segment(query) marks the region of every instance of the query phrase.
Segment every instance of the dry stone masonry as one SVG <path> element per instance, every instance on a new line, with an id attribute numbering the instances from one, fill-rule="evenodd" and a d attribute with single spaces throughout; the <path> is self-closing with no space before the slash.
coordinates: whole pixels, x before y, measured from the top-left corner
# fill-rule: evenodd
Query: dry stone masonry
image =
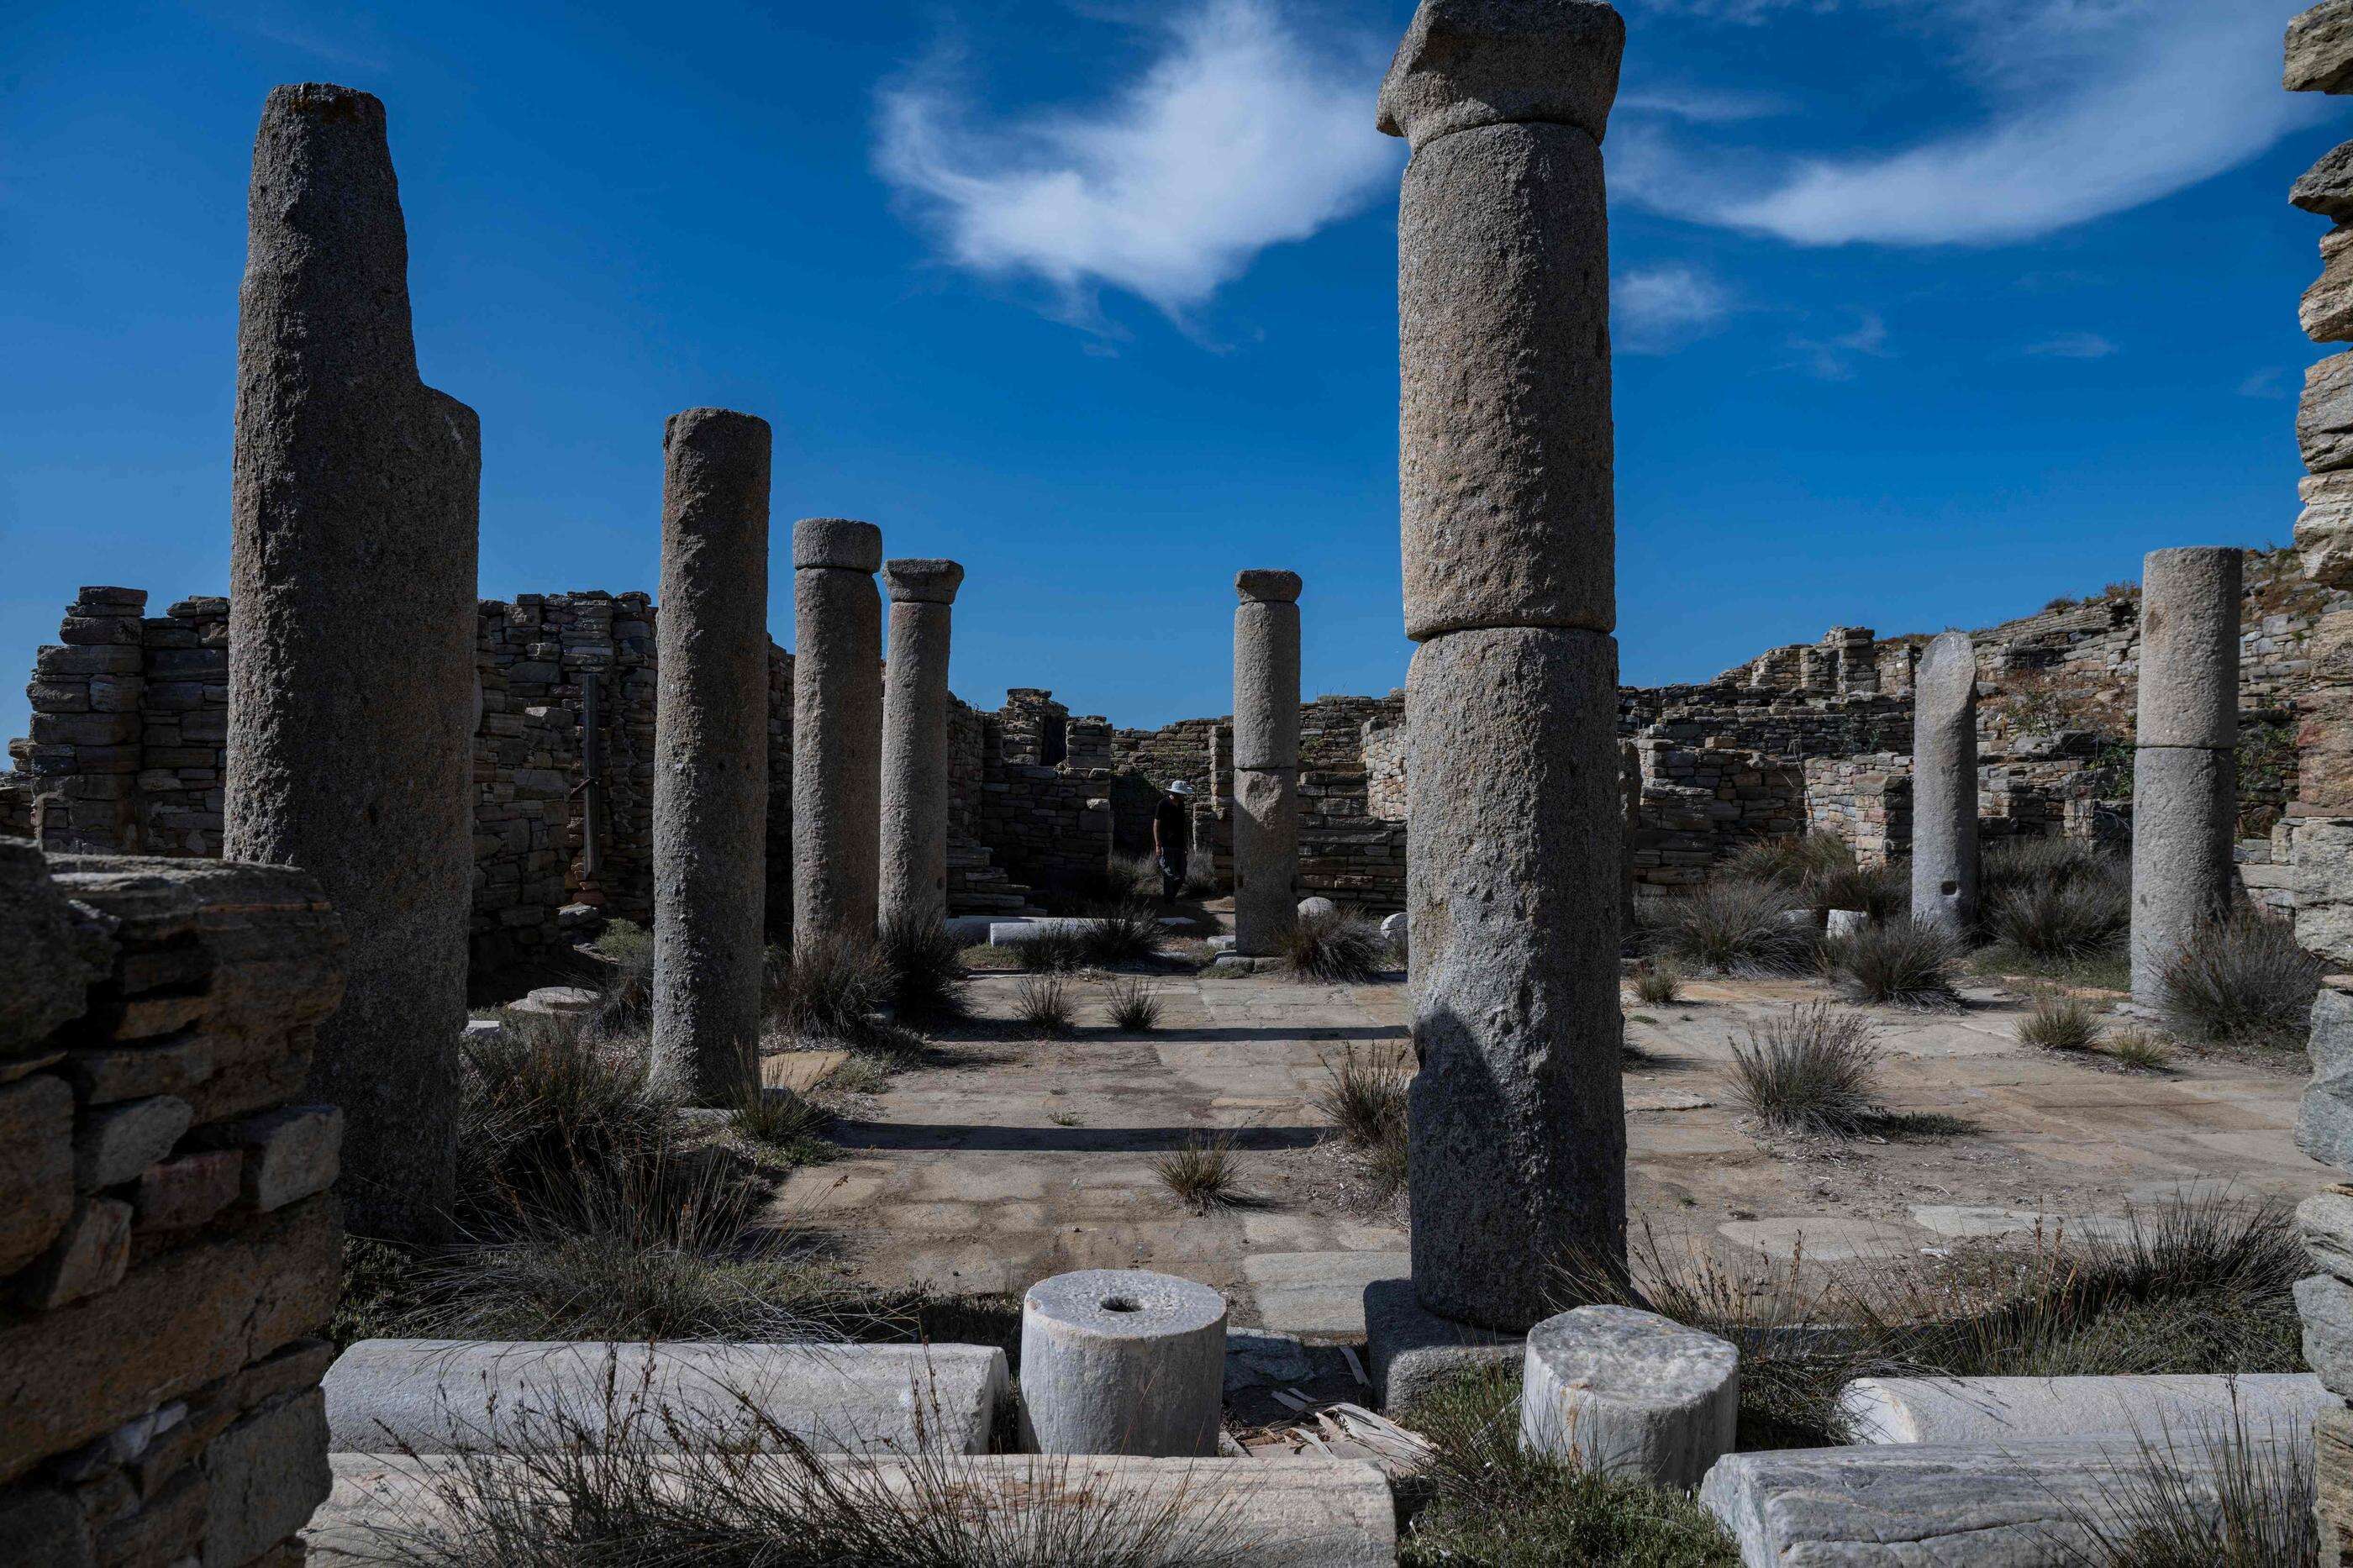
<path id="1" fill-rule="evenodd" d="M 1599 143 L 1616 89 L 1624 24 L 1599 0 L 1423 0 L 1380 89 L 1379 128 L 1409 142 L 1399 217 L 1400 466 L 1406 626 L 1416 643 L 1407 690 L 1412 1030 L 1419 1066 L 1410 1094 L 1413 1289 L 1420 1307 L 1442 1318 L 1491 1330 L 1524 1331 L 1546 1315 L 1543 1258 L 1623 1253 L 1625 1183 L 1616 900 L 1591 897 L 1620 878 L 1607 226 Z"/>
<path id="2" fill-rule="evenodd" d="M 882 572 L 889 598 L 889 661 L 883 708 L 880 917 L 886 926 L 895 922 L 921 924 L 944 918 L 947 911 L 949 766 L 947 731 L 952 605 L 965 574 L 961 564 L 946 560 L 902 559 L 886 562 Z"/>
<path id="3" fill-rule="evenodd" d="M 2144 1007 L 2160 1004 L 2166 971 L 2201 928 L 2227 913 L 2232 899 L 2236 794 L 2241 552 L 2233 549 L 2198 548 L 2153 551 L 2146 559 L 2135 773 L 2130 955 L 2133 998 Z"/>
<path id="4" fill-rule="evenodd" d="M 320 1026 L 341 996 L 343 929 L 311 875 L 279 866 L 41 855 L 29 841 L 0 838 L 0 1289 L 8 1300 L 0 1341 L 0 1563 L 54 1565 L 199 1563 L 215 1568 L 301 1561 L 292 1538 L 330 1489 L 321 1379 L 333 1353 L 323 1334 L 341 1284 L 341 1226 L 330 1187 L 337 1176 L 342 1113 L 303 1094 Z"/>
<path id="5" fill-rule="evenodd" d="M 695 408 L 672 416 L 665 427 L 659 685 L 655 732 L 652 1061 L 657 1073 L 701 1105 L 729 1105 L 756 1084 L 756 1059 L 763 1009 L 765 810 L 768 791 L 766 616 L 771 432 L 765 419 L 717 408 Z"/>
<path id="6" fill-rule="evenodd" d="M 444 1235 L 452 1194 L 459 1036 L 465 1021 L 470 877 L 469 772 L 480 698 L 473 656 L 480 434 L 473 411 L 418 381 L 408 303 L 406 235 L 380 101 L 345 88 L 309 83 L 273 89 L 265 104 L 252 164 L 248 263 L 241 289 L 232 503 L 224 856 L 300 868 L 316 876 L 351 930 L 343 1005 L 322 1028 L 307 1091 L 346 1115 L 346 1194 L 352 1226 L 365 1235 L 419 1240 Z"/>
<path id="7" fill-rule="evenodd" d="M 882 566 L 881 531 L 871 523 L 839 519 L 808 519 L 797 523 L 794 534 L 796 617 L 799 645 L 796 673 L 794 807 L 794 928 L 797 940 L 822 936 L 864 939 L 876 931 L 880 869 L 881 757 L 882 716 L 881 611 L 873 576 Z"/>
<path id="8" fill-rule="evenodd" d="M 1234 639 L 1234 815 L 1232 824 L 1235 953 L 1245 958 L 1276 954 L 1297 921 L 1299 839 L 1300 686 L 1300 576 L 1282 570 L 1245 570 L 1238 574 Z"/>

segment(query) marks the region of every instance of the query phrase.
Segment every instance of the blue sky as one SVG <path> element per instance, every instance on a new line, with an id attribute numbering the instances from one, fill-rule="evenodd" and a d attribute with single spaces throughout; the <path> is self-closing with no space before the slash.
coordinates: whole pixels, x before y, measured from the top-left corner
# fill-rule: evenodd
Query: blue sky
<path id="1" fill-rule="evenodd" d="M 478 408 L 484 423 L 482 594 L 654 586 L 662 416 L 697 403 L 754 410 L 776 426 L 774 514 L 871 518 L 893 553 L 963 560 L 955 688 L 984 706 L 1027 684 L 1131 725 L 1229 709 L 1231 573 L 1272 564 L 1303 572 L 1309 691 L 1383 691 L 1403 681 L 1395 485 L 1394 196 L 1402 148 L 1373 131 L 1373 93 L 1408 0 L 872 0 L 865 5 L 18 4 L 0 24 L 0 735 L 24 732 L 21 672 L 79 583 L 119 582 L 170 599 L 225 587 L 235 315 L 250 140 L 263 93 L 280 80 L 338 79 L 385 98 L 409 225 L 417 337 L 426 378 Z M 1690 679 L 1842 621 L 1894 632 L 1987 623 L 2132 574 L 2151 547 L 2286 541 L 2296 508 L 2293 395 L 2316 351 L 2295 327 L 2324 224 L 2284 205 L 2292 178 L 2352 128 L 2342 106 L 2279 91 L 2279 37 L 2295 0 L 1629 0 L 1626 82 L 1609 139 L 1618 353 L 1620 633 L 1629 680 Z M 772 628 L 791 647 L 788 573 L 773 571 Z"/>

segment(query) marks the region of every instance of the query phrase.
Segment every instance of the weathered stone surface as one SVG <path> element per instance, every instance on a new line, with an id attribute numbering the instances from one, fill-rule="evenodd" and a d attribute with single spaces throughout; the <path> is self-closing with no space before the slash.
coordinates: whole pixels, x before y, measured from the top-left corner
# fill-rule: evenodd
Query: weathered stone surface
<path id="1" fill-rule="evenodd" d="M 881 531 L 871 524 L 818 518 L 795 525 L 796 661 L 794 685 L 793 873 L 795 936 L 867 940 L 876 929 L 879 910 L 881 744 L 883 696 L 881 601 L 871 576 L 882 559 Z"/>
<path id="2" fill-rule="evenodd" d="M 30 1460 L 68 1449 L 248 1364 L 326 1322 L 340 1288 L 340 1229 L 332 1200 L 323 1196 L 261 1219 L 248 1228 L 161 1253 L 111 1289 L 0 1329 L 0 1481 L 11 1479 Z"/>
<path id="3" fill-rule="evenodd" d="M 1932 638 L 1915 670 L 1914 830 L 1912 867 L 1912 917 L 1918 922 L 1937 927 L 1957 940 L 1968 937 L 1977 915 L 1978 873 L 1976 668 L 1973 646 L 1968 633 L 1954 631 Z"/>
<path id="4" fill-rule="evenodd" d="M 2307 577 L 2328 586 L 2353 586 L 2353 471 L 2339 470 L 2310 475 L 2299 483 L 2300 495 L 2304 504 L 2294 526 L 2294 541 Z"/>
<path id="5" fill-rule="evenodd" d="M 2342 1280 L 2353 1281 L 2353 1187 L 2340 1185 L 2324 1189 L 2305 1199 L 2296 1210 L 2297 1234 L 2310 1259 L 2325 1271 Z"/>
<path id="6" fill-rule="evenodd" d="M 45 1568 L 96 1568 L 97 1562 L 81 1508 L 63 1493 L 48 1489 L 28 1489 L 14 1493 L 0 1503 L 0 1561 Z"/>
<path id="7" fill-rule="evenodd" d="M 29 841 L 0 837 L 0 1059 L 32 1051 L 57 1027 L 82 1013 L 87 985 L 97 977 L 87 937 L 78 928 L 66 897 L 55 887 L 39 849 Z"/>
<path id="8" fill-rule="evenodd" d="M 252 169 L 248 261 L 240 295 L 238 381 L 233 469 L 228 718 L 223 841 L 227 858 L 301 868 L 316 877 L 350 930 L 343 1006 L 321 1029 L 311 1073 L 315 1098 L 341 1105 L 350 1121 L 346 1184 L 356 1226 L 375 1235 L 427 1239 L 446 1235 L 453 1174 L 458 1036 L 466 1016 L 480 459 L 480 424 L 472 411 L 417 380 L 406 283 L 406 243 L 381 102 L 352 89 L 307 83 L 273 89 L 263 112 Z"/>
<path id="9" fill-rule="evenodd" d="M 2032 1377 L 1893 1377 L 1857 1379 L 1841 1389 L 1838 1406 L 1856 1440 L 1867 1444 L 1996 1445 L 2023 1439 L 2041 1440 L 2173 1433 L 2186 1438 L 2203 1429 L 2228 1428 L 2236 1415 L 2251 1432 L 2284 1436 L 2307 1433 L 2321 1409 L 2338 1402 L 2309 1373 L 2241 1373 L 2237 1374 Z"/>
<path id="10" fill-rule="evenodd" d="M 1461 628 L 1525 626 L 1610 631 L 1614 626 L 1614 515 L 1607 275 L 1607 227 L 1599 152 L 1587 133 L 1561 124 L 1510 124 L 1445 136 L 1415 153 L 1404 176 L 1399 221 L 1399 300 L 1402 376 L 1400 463 L 1407 636 L 1419 641 Z"/>
<path id="11" fill-rule="evenodd" d="M 1417 1402 L 1467 1373 L 1503 1373 L 1523 1365 L 1525 1341 L 1519 1335 L 1485 1330 L 1433 1313 L 1421 1304 L 1410 1278 L 1369 1282 L 1362 1294 L 1369 1374 L 1377 1398 L 1387 1412 L 1409 1415 Z"/>
<path id="12" fill-rule="evenodd" d="M 129 1204 L 111 1199 L 91 1198 L 78 1203 L 61 1235 L 45 1256 L 14 1282 L 19 1303 L 35 1311 L 47 1311 L 95 1292 L 111 1289 L 121 1280 L 129 1264 L 132 1209 Z"/>
<path id="13" fill-rule="evenodd" d="M 1241 576 L 1277 575 L 1290 580 L 1291 598 L 1261 598 L 1245 594 L 1236 610 L 1234 628 L 1233 719 L 1233 767 L 1241 770 L 1294 769 L 1300 764 L 1300 618 L 1295 574 L 1243 573 Z"/>
<path id="14" fill-rule="evenodd" d="M 2314 1275 L 2297 1282 L 2295 1294 L 2303 1327 L 2303 1347 L 2306 1363 L 2328 1389 L 2341 1397 L 2353 1398 L 2353 1285 L 2328 1274 Z"/>
<path id="15" fill-rule="evenodd" d="M 1738 1353 L 1731 1343 L 1650 1312 L 1618 1306 L 1592 1306 L 1564 1312 L 1537 1324 L 1528 1334 L 1524 1368 L 1518 1440 L 1525 1450 L 1572 1458 L 1586 1468 L 1671 1488 L 1695 1488 L 1714 1463 L 1733 1447 L 1738 1402 Z"/>
<path id="16" fill-rule="evenodd" d="M 2353 996 L 2324 985 L 2315 996 L 2306 1047 L 2314 1071 L 2300 1101 L 2295 1136 L 2299 1148 L 2315 1159 L 2346 1172 L 2353 1172 Z"/>
<path id="17" fill-rule="evenodd" d="M 1620 879 L 1614 642 L 1597 633 L 1506 628 L 1452 634 L 1424 644 L 1415 654 L 1407 689 L 1414 829 L 1409 840 L 1413 1027 L 1419 1068 L 1410 1090 L 1413 1282 L 1423 1304 L 1440 1314 L 1493 1330 L 1523 1330 L 1548 1315 L 1543 1258 L 1621 1252 L 1625 1227 L 1617 901 L 1608 894 Z"/>
<path id="18" fill-rule="evenodd" d="M 2307 336 L 2316 342 L 2353 342 L 2353 226 L 2338 226 L 2320 240 L 2321 273 L 2302 296 L 2298 308 L 2299 322 Z"/>
<path id="19" fill-rule="evenodd" d="M 246 1148 L 241 1187 L 244 1201 L 261 1211 L 271 1211 L 325 1189 L 338 1178 L 343 1122 L 339 1108 L 329 1106 L 289 1106 L 248 1120 L 237 1129 L 237 1140 Z"/>
<path id="20" fill-rule="evenodd" d="M 2321 1531 L 2321 1562 L 2325 1563 L 2353 1555 L 2353 1410 L 2341 1406 L 2324 1412 L 2316 1426 L 2313 1464 L 2316 1485 L 2316 1509 Z"/>
<path id="21" fill-rule="evenodd" d="M 652 1054 L 655 1070 L 699 1105 L 731 1104 L 755 1086 L 765 952 L 765 853 L 768 786 L 766 615 L 771 432 L 765 419 L 727 410 L 696 407 L 670 416 L 664 434 L 665 470 L 653 826 L 654 933 Z"/>
<path id="22" fill-rule="evenodd" d="M 2353 91 L 2353 0 L 2326 0 L 2294 17 L 2285 34 L 2284 84 L 2288 90 L 2311 90 L 2335 94 Z"/>
<path id="23" fill-rule="evenodd" d="M 889 600 L 889 661 L 882 720 L 879 918 L 883 924 L 944 919 L 946 910 L 947 832 L 950 792 L 947 726 L 953 601 L 964 576 L 962 565 L 945 560 L 891 560 L 882 570 Z"/>
<path id="24" fill-rule="evenodd" d="M 1275 957 L 1297 921 L 1298 809 L 1297 771 L 1290 769 L 1235 772 L 1231 829 L 1233 859 L 1234 956 L 1244 958 Z"/>
<path id="25" fill-rule="evenodd" d="M 0 1087 L 0 1277 L 38 1257 L 57 1237 L 74 1210 L 75 1157 L 74 1095 L 65 1081 L 53 1076 L 41 1075 Z"/>
<path id="26" fill-rule="evenodd" d="M 205 1452 L 203 1466 L 207 1489 L 204 1559 L 205 1568 L 229 1568 L 252 1562 L 271 1545 L 301 1530 L 333 1489 L 322 1393 L 314 1386 L 246 1417 L 219 1435 Z"/>
<path id="27" fill-rule="evenodd" d="M 2100 1560 L 2091 1520 L 2117 1534 L 2116 1509 L 2132 1496 L 2130 1478 L 2145 1474 L 2147 1462 L 2136 1438 L 2084 1441 L 2021 1441 L 1996 1446 L 1889 1445 L 1754 1452 L 1727 1456 L 1708 1473 L 1698 1497 L 1739 1542 L 1743 1563 L 1831 1565 L 1847 1568 L 2035 1568 L 2047 1563 Z M 2213 1449 L 2185 1442 L 2168 1459 L 2187 1497 L 2211 1504 L 2216 1494 Z M 2268 1439 L 2255 1438 L 2248 1452 L 2259 1465 L 2281 1457 Z"/>
<path id="28" fill-rule="evenodd" d="M 1380 92 L 1377 124 L 1385 133 L 1405 137 L 1416 152 L 1437 138 L 1475 127 L 1509 122 L 1556 122 L 1577 127 L 1597 142 L 1602 138 L 1618 85 L 1625 27 L 1616 10 L 1599 0 L 1423 0 L 1393 59 Z"/>
<path id="29" fill-rule="evenodd" d="M 936 1523 L 936 1500 L 943 1483 L 988 1521 L 987 1536 L 1010 1561 L 1057 1561 L 1070 1554 L 1073 1520 L 1090 1516 L 1141 1521 L 1171 1517 L 1172 1526 L 1157 1540 L 1155 1559 L 1174 1562 L 1232 1560 L 1239 1542 L 1252 1568 L 1390 1568 L 1397 1559 L 1396 1506 L 1387 1477 L 1373 1464 L 1311 1457 L 1243 1459 L 991 1455 L 953 1461 L 829 1458 L 820 1460 L 844 1491 L 863 1498 L 902 1500 Z M 356 1568 L 381 1563 L 386 1527 L 426 1531 L 436 1542 L 455 1538 L 448 1491 L 470 1479 L 469 1461 L 448 1456 L 402 1457 L 333 1455 L 334 1490 L 306 1533 L 311 1568 Z M 779 1488 L 801 1485 L 796 1462 L 753 1458 L 748 1471 L 776 1463 Z"/>
<path id="30" fill-rule="evenodd" d="M 2231 751 L 2144 746 L 2136 751 L 2130 947 L 2134 1000 L 2146 1006 L 2159 1005 L 2163 971 L 2200 929 L 2228 911 L 2234 879 L 2232 853 L 2236 802 L 2236 758 Z"/>
<path id="31" fill-rule="evenodd" d="M 2346 142 L 2325 153 L 2292 187 L 2289 200 L 2297 207 L 2340 223 L 2353 217 L 2353 142 Z"/>
<path id="32" fill-rule="evenodd" d="M 184 1095 L 212 1074 L 213 1040 L 195 1033 L 153 1044 L 135 1044 L 71 1051 L 61 1067 L 83 1103 L 101 1104 L 163 1094 Z"/>
<path id="33" fill-rule="evenodd" d="M 147 1167 L 163 1159 L 187 1131 L 194 1118 L 190 1105 L 175 1096 L 159 1096 L 93 1111 L 83 1118 L 75 1138 L 75 1185 L 84 1191 L 109 1187 L 138 1178 Z"/>
<path id="34" fill-rule="evenodd" d="M 1227 1304 L 1221 1293 L 1190 1280 L 1134 1269 L 1095 1269 L 1057 1275 L 1029 1286 L 1022 1302 L 1022 1414 L 1024 1447 L 1039 1454 L 1117 1454 L 1153 1457 L 1213 1456 L 1218 1452 L 1226 1356 Z"/>
<path id="35" fill-rule="evenodd" d="M 376 1452 L 403 1445 L 427 1455 L 483 1446 L 488 1436 L 543 1431 L 558 1405 L 594 1432 L 633 1412 L 672 1411 L 688 1429 L 738 1436 L 758 1448 L 779 1447 L 759 1416 L 823 1452 L 972 1454 L 987 1453 L 1000 1405 L 1008 1396 L 1006 1356 L 994 1347 L 478 1342 L 370 1340 L 353 1344 L 339 1358 L 323 1384 L 335 1452 Z M 642 1441 L 668 1447 L 665 1422 L 648 1415 L 637 1422 Z M 603 1398 L 608 1379 L 619 1394 L 610 1408 Z"/>
<path id="36" fill-rule="evenodd" d="M 2144 563 L 2136 743 L 2141 747 L 2234 748 L 2239 741 L 2238 689 L 2242 552 L 2235 548 L 2196 547 L 2150 552 Z"/>
<path id="37" fill-rule="evenodd" d="M 237 1200 L 243 1159 L 235 1151 L 213 1151 L 187 1155 L 151 1166 L 141 1173 L 132 1197 L 137 1228 L 142 1232 L 183 1230 L 205 1224 Z"/>

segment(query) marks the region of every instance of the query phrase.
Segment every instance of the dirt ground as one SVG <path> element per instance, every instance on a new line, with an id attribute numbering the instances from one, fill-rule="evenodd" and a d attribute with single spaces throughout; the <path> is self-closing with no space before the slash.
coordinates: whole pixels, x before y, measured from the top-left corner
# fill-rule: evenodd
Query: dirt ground
<path id="1" fill-rule="evenodd" d="M 1154 980 L 1165 1014 L 1150 1034 L 1121 1034 L 1109 1026 L 1103 982 L 1073 981 L 1082 1006 L 1075 1036 L 1039 1041 L 1011 1018 L 1018 975 L 976 976 L 972 1023 L 935 1035 L 933 1059 L 853 1100 L 831 1134 L 840 1157 L 791 1176 L 777 1215 L 822 1236 L 849 1273 L 878 1286 L 922 1284 L 950 1293 L 1018 1291 L 1039 1277 L 1081 1268 L 1144 1267 L 1192 1278 L 1229 1292 L 1233 1322 L 1334 1342 L 1361 1336 L 1364 1285 L 1409 1273 L 1403 1198 L 1380 1198 L 1314 1104 L 1328 1062 L 1345 1048 L 1409 1051 L 1404 975 L 1345 987 L 1165 973 Z M 2126 1210 L 2203 1184 L 2300 1198 L 2329 1175 L 2295 1148 L 2289 1134 L 2306 1069 L 2299 1056 L 2252 1062 L 2177 1054 L 2171 1069 L 2147 1073 L 2019 1045 L 2023 992 L 1975 984 L 1957 1015 L 1868 1009 L 1884 1050 L 1887 1109 L 1958 1118 L 1965 1129 L 1947 1136 L 1817 1140 L 1763 1135 L 1731 1105 L 1725 1071 L 1733 1041 L 1777 1009 L 1829 996 L 1817 982 L 1689 981 L 1677 1005 L 1627 1005 L 1630 1194 L 1637 1226 L 1733 1263 L 1767 1270 L 1798 1252 L 1822 1261 L 1927 1254 L 2064 1224 L 2074 1234 L 2117 1225 Z M 1203 1134 L 1230 1136 L 1249 1200 L 1241 1206 L 1196 1215 L 1155 1174 L 1158 1157 Z"/>

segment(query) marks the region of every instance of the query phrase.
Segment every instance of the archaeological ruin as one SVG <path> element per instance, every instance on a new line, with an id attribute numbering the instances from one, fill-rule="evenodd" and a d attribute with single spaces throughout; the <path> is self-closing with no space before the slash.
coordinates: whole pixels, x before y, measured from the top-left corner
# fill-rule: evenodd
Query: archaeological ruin
<path id="1" fill-rule="evenodd" d="M 697 405 L 664 424 L 653 587 L 480 595 L 480 422 L 420 378 L 391 126 L 379 99 L 322 83 L 271 90 L 253 147 L 223 594 L 81 584 L 30 663 L 30 718 L 0 803 L 0 1563 L 124 1568 L 592 1562 L 1185 1563 L 2125 1564 L 2164 1528 L 2215 1562 L 2242 1525 L 2297 1568 L 2353 1557 L 2353 352 L 2312 366 L 2296 418 L 2305 503 L 2290 548 L 2167 544 L 2105 588 L 1995 626 L 1892 635 L 1845 624 L 1690 684 L 1621 685 L 1607 156 L 1628 25 L 1605 0 L 1421 0 L 1379 86 L 1375 121 L 1403 145 L 1397 234 L 1401 687 L 1310 696 L 1320 599 L 1292 569 L 1234 568 L 1229 711 L 1132 728 L 1020 686 L 987 710 L 958 697 L 989 573 L 884 551 L 893 523 L 778 514 L 790 421 Z M 2316 342 L 2353 344 L 2353 141 L 2299 179 L 2291 201 L 2332 223 L 2300 321 Z M 2286 87 L 2353 97 L 2353 0 L 2327 0 L 2288 26 Z M 1190 859 L 1162 877 L 1147 858 L 1161 810 L 1188 813 Z M 1223 643 L 1222 586 L 1196 617 Z"/>

